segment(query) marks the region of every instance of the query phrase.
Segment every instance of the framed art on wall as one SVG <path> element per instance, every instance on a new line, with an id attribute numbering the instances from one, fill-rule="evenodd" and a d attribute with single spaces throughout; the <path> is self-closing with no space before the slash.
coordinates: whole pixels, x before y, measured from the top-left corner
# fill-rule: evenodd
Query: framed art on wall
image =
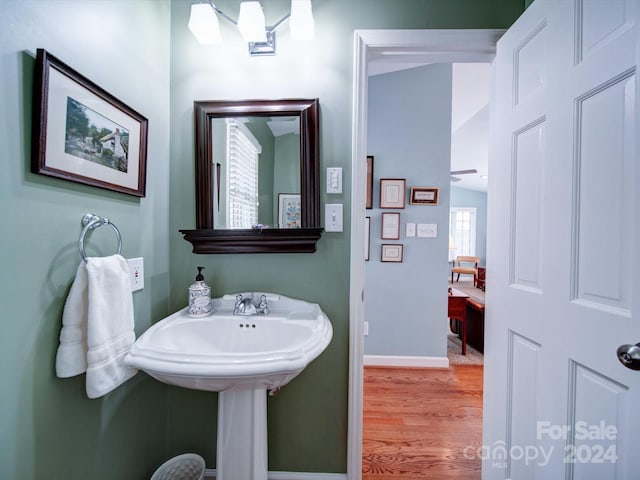
<path id="1" fill-rule="evenodd" d="M 278 195 L 278 228 L 301 228 L 301 198 L 300 194 L 280 193 Z"/>
<path id="2" fill-rule="evenodd" d="M 366 170 L 366 209 L 373 209 L 373 174 L 374 156 L 367 156 L 366 161 L 367 161 Z"/>
<path id="3" fill-rule="evenodd" d="M 433 187 L 411 187 L 410 194 L 410 204 L 415 205 L 438 205 L 439 188 Z"/>
<path id="4" fill-rule="evenodd" d="M 365 257 L 365 261 L 369 261 L 370 257 L 370 223 L 371 217 L 367 216 L 365 218 Z"/>
<path id="5" fill-rule="evenodd" d="M 382 214 L 381 238 L 389 240 L 398 240 L 400 237 L 400 213 L 395 212 L 391 213 L 387 212 Z"/>
<path id="6" fill-rule="evenodd" d="M 38 49 L 35 68 L 33 109 L 32 172 L 141 197 L 145 197 L 148 123 L 146 118 L 43 49 Z"/>
<path id="7" fill-rule="evenodd" d="M 385 208 L 404 209 L 405 205 L 406 179 L 380 179 L 380 208 Z"/>
<path id="8" fill-rule="evenodd" d="M 381 262 L 394 262 L 399 263 L 403 261 L 403 244 L 383 244 L 381 254 Z"/>

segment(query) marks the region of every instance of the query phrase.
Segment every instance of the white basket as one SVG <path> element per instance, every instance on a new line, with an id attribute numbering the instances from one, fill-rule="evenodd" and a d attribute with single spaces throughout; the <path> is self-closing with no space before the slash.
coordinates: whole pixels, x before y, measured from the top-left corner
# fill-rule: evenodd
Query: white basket
<path id="1" fill-rule="evenodd" d="M 203 458 L 196 454 L 187 453 L 177 456 L 163 463 L 154 473 L 150 480 L 203 480 L 205 469 L 205 462 Z"/>

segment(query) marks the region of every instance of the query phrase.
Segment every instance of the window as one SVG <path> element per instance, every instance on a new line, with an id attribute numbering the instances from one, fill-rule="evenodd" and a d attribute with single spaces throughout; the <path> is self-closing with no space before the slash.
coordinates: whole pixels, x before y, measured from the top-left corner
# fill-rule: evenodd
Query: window
<path id="1" fill-rule="evenodd" d="M 243 123 L 237 119 L 227 119 L 227 162 L 228 168 L 227 187 L 228 195 L 227 210 L 228 228 L 234 228 L 249 229 L 258 223 L 258 164 L 261 145 Z"/>
<path id="2" fill-rule="evenodd" d="M 454 250 L 453 257 L 461 255 L 464 256 L 476 256 L 476 208 L 450 208 L 450 234 L 453 241 L 453 249 L 450 245 L 450 250 Z"/>

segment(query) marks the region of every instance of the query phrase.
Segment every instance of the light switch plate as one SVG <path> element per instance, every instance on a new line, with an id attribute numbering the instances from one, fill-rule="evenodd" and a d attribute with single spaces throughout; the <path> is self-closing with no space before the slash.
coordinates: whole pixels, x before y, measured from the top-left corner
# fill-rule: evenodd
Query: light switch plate
<path id="1" fill-rule="evenodd" d="M 437 224 L 417 224 L 417 236 L 423 238 L 437 238 Z"/>
<path id="2" fill-rule="evenodd" d="M 343 204 L 325 204 L 325 232 L 343 232 Z"/>
<path id="3" fill-rule="evenodd" d="M 407 223 L 406 226 L 406 237 L 415 237 L 416 235 L 416 224 L 414 223 Z"/>
<path id="4" fill-rule="evenodd" d="M 326 181 L 327 181 L 326 190 L 327 194 L 342 194 L 342 168 L 333 167 L 331 168 L 327 168 L 327 172 Z"/>
<path id="5" fill-rule="evenodd" d="M 130 277 L 131 289 L 132 292 L 144 289 L 144 266 L 142 257 L 137 258 L 127 259 L 128 264 L 130 273 Z"/>

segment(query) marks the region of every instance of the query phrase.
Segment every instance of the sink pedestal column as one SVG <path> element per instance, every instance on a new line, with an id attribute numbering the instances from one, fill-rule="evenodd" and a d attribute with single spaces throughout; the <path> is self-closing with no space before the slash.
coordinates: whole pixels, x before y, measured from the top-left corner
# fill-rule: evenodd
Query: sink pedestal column
<path id="1" fill-rule="evenodd" d="M 221 391 L 218 395 L 218 419 L 216 480 L 267 480 L 268 465 L 267 450 L 267 422 L 266 409 L 267 401 L 265 388 L 246 388 L 248 389 Z"/>

